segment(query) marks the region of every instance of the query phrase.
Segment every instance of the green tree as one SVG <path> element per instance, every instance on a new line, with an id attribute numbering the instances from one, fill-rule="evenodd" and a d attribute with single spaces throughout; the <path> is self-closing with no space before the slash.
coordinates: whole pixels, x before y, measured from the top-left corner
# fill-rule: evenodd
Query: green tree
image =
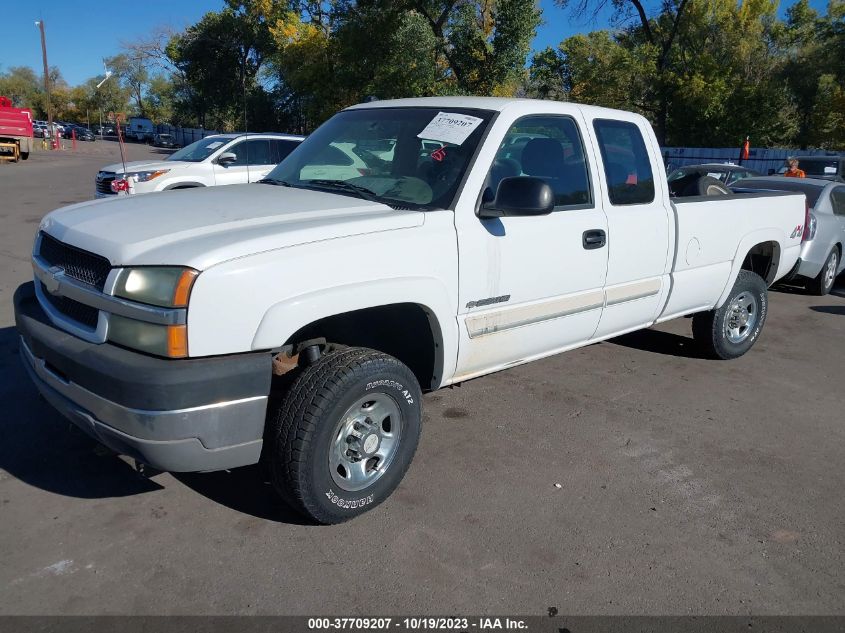
<path id="1" fill-rule="evenodd" d="M 232 129 L 245 125 L 245 102 L 266 101 L 266 93 L 257 81 L 261 69 L 272 43 L 268 11 L 277 12 L 276 2 L 230 2 L 221 12 L 208 12 L 199 22 L 172 38 L 166 49 L 168 57 L 184 78 L 184 89 L 178 102 L 179 110 L 192 112 L 202 126 Z"/>
<path id="2" fill-rule="evenodd" d="M 666 143 L 670 103 L 676 87 L 671 76 L 671 60 L 677 46 L 678 31 L 685 19 L 686 10 L 692 0 L 665 0 L 659 4 L 659 10 L 650 17 L 647 13 L 646 6 L 639 0 L 555 0 L 556 4 L 578 18 L 594 18 L 609 7 L 613 8 L 613 19 L 616 23 L 624 25 L 627 37 L 631 39 L 630 48 L 645 44 L 653 67 L 647 90 L 642 99 L 642 108 L 650 114 L 659 142 Z"/>
<path id="3" fill-rule="evenodd" d="M 422 16 L 428 24 L 435 39 L 438 63 L 445 68 L 444 79 L 448 86 L 444 92 L 480 94 L 514 95 L 526 77 L 525 66 L 531 42 L 541 21 L 541 13 L 533 0 L 490 0 L 486 1 L 448 0 L 410 0 L 408 6 Z"/>
<path id="4" fill-rule="evenodd" d="M 0 73 L 0 94 L 10 98 L 14 106 L 24 108 L 33 106 L 33 97 L 43 90 L 43 83 L 40 83 L 39 77 L 31 68 L 23 66 L 16 67 L 11 67 L 8 71 Z"/>

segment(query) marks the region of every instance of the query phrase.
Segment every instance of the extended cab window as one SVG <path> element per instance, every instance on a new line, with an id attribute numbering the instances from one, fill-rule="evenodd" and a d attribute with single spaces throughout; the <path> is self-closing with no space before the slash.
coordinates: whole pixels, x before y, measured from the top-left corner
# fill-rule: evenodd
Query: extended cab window
<path id="1" fill-rule="evenodd" d="M 531 116 L 520 119 L 510 128 L 497 153 L 488 176 L 483 196 L 485 202 L 494 199 L 497 186 L 504 177 L 531 176 L 541 178 L 549 184 L 555 195 L 555 208 L 590 205 L 592 201 L 588 171 L 580 135 L 575 123 L 569 116 Z"/>
<path id="2" fill-rule="evenodd" d="M 641 133 L 636 124 L 620 121 L 596 119 L 593 123 L 601 153 L 607 182 L 610 201 L 613 205 L 622 205 L 641 204 L 653 202 L 655 194 L 654 180 L 648 153 Z"/>

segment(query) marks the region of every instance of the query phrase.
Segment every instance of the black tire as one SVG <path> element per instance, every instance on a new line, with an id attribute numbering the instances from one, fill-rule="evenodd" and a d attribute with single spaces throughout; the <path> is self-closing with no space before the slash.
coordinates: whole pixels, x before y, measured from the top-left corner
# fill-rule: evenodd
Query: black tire
<path id="1" fill-rule="evenodd" d="M 296 377 L 276 410 L 269 413 L 266 443 L 273 485 L 284 501 L 296 511 L 317 523 L 334 524 L 346 521 L 372 509 L 386 499 L 400 483 L 412 460 L 418 444 L 421 427 L 421 390 L 413 373 L 397 359 L 377 351 L 363 348 L 345 348 L 326 353 Z M 333 476 L 331 465 L 338 439 L 352 438 L 345 435 L 353 411 L 365 411 L 369 396 L 399 412 L 397 421 L 387 417 L 388 431 L 384 436 L 381 423 L 364 428 L 365 437 L 348 447 L 357 447 L 364 456 L 362 467 L 366 468 L 375 457 L 366 458 L 368 450 L 381 447 L 390 430 L 397 432 L 395 448 L 382 469 L 371 469 L 367 476 L 375 476 L 373 481 L 356 490 L 347 490 L 337 482 L 349 483 L 345 467 L 339 466 Z M 366 449 L 372 435 L 379 435 L 378 443 Z"/>
<path id="2" fill-rule="evenodd" d="M 696 179 L 685 187 L 683 192 L 683 196 L 702 196 L 729 195 L 731 192 L 721 181 L 713 177 L 704 175 Z"/>
<path id="3" fill-rule="evenodd" d="M 738 358 L 747 352 L 758 339 L 766 320 L 768 305 L 768 292 L 766 283 L 759 275 L 745 270 L 741 270 L 728 298 L 722 306 L 716 310 L 695 314 L 692 323 L 693 336 L 703 353 L 709 357 L 724 360 Z M 747 302 L 754 306 L 753 310 L 746 308 L 744 315 L 742 307 Z M 749 322 L 743 323 L 743 318 L 747 318 Z M 750 316 L 753 312 L 753 322 Z"/>
<path id="4" fill-rule="evenodd" d="M 22 160 L 27 160 L 29 157 L 29 152 L 21 152 L 20 157 L 21 155 Z"/>
<path id="5" fill-rule="evenodd" d="M 835 246 L 829 254 L 825 261 L 819 274 L 815 278 L 808 281 L 806 285 L 807 290 L 811 293 L 818 296 L 826 296 L 832 289 L 836 280 L 836 273 L 839 263 L 839 251 Z M 830 270 L 832 266 L 833 275 L 830 275 Z"/>

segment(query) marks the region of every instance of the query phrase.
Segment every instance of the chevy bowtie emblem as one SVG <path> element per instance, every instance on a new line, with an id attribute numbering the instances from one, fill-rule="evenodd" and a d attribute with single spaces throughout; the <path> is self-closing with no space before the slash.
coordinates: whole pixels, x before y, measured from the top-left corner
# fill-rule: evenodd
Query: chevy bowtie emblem
<path id="1" fill-rule="evenodd" d="M 49 293 L 53 294 L 60 288 L 60 278 L 64 273 L 64 269 L 60 266 L 51 266 L 47 271 L 48 274 L 41 281 Z"/>

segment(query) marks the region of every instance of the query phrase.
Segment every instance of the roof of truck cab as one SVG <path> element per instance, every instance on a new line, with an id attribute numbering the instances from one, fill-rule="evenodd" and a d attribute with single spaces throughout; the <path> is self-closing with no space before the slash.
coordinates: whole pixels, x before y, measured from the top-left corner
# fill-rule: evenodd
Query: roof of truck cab
<path id="1" fill-rule="evenodd" d="M 346 109 L 382 108 L 387 107 L 416 107 L 463 108 L 496 111 L 502 111 L 514 106 L 536 104 L 540 111 L 559 108 L 563 106 L 569 108 L 577 108 L 587 113 L 610 115 L 617 113 L 624 113 L 629 116 L 634 113 L 613 109 L 575 103 L 547 100 L 516 98 L 461 96 L 451 96 L 447 97 L 427 97 L 386 100 L 379 100 L 353 105 Z"/>

